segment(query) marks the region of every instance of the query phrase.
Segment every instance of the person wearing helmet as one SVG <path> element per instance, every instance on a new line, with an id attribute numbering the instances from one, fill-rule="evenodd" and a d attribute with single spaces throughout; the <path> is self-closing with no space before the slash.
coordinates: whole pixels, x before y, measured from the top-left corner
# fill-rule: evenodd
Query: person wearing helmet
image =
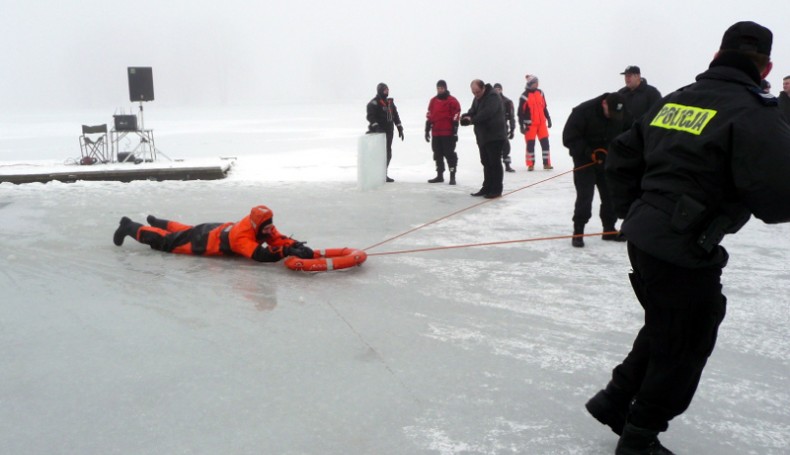
<path id="1" fill-rule="evenodd" d="M 121 246 L 126 236 L 130 236 L 139 242 L 148 245 L 153 249 L 172 253 L 210 256 L 225 255 L 239 255 L 261 262 L 276 262 L 288 256 L 297 256 L 301 258 L 314 258 L 313 250 L 300 242 L 281 234 L 273 224 L 273 212 L 266 206 L 260 205 L 252 208 L 251 213 L 238 222 L 214 223 L 206 223 L 193 226 L 183 224 L 176 221 L 167 220 L 148 215 L 147 220 L 150 226 L 146 226 L 135 222 L 126 216 L 122 217 L 113 237 L 114 245 Z"/>

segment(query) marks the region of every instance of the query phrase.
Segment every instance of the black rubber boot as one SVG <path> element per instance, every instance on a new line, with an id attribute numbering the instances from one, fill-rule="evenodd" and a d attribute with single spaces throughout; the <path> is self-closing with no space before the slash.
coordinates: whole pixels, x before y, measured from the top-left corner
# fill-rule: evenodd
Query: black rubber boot
<path id="1" fill-rule="evenodd" d="M 116 246 L 120 246 L 123 244 L 124 240 L 127 235 L 132 237 L 136 239 L 137 233 L 139 229 L 142 225 L 138 223 L 133 222 L 130 218 L 124 216 L 121 219 L 118 227 L 113 236 L 113 241 Z"/>
<path id="2" fill-rule="evenodd" d="M 508 172 L 515 172 L 515 170 L 511 167 L 509 162 L 506 162 L 505 165 L 505 171 Z"/>
<path id="3" fill-rule="evenodd" d="M 610 427 L 614 433 L 620 436 L 625 425 L 630 401 L 626 398 L 609 392 L 610 386 L 605 390 L 601 390 L 586 403 L 585 407 L 592 416 L 601 423 Z"/>
<path id="4" fill-rule="evenodd" d="M 456 185 L 455 174 L 456 176 L 456 172 L 453 168 L 452 170 L 451 168 L 450 175 L 449 185 Z"/>
<path id="5" fill-rule="evenodd" d="M 671 451 L 662 445 L 657 438 L 658 431 L 640 428 L 628 423 L 624 426 L 622 435 L 617 444 L 615 451 L 615 455 L 675 455 Z"/>
<path id="6" fill-rule="evenodd" d="M 157 218 L 152 215 L 148 215 L 147 217 L 147 221 L 150 226 L 167 230 L 168 220 L 162 219 Z"/>
<path id="7" fill-rule="evenodd" d="M 435 178 L 428 180 L 428 183 L 439 183 L 444 182 L 443 173 L 444 172 L 438 172 L 437 170 L 437 175 Z"/>
<path id="8" fill-rule="evenodd" d="M 584 242 L 583 237 L 572 237 L 572 246 L 580 248 L 584 246 Z M 573 235 L 579 235 L 584 233 L 584 224 L 575 224 L 574 226 Z"/>

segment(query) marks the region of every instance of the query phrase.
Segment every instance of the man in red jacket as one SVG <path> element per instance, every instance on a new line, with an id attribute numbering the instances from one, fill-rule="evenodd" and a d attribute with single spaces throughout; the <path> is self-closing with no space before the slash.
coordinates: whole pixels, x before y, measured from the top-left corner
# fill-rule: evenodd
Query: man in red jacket
<path id="1" fill-rule="evenodd" d="M 437 183 L 444 182 L 443 174 L 445 169 L 444 160 L 446 159 L 450 174 L 449 185 L 455 185 L 456 168 L 458 159 L 456 150 L 458 123 L 461 109 L 458 100 L 451 95 L 444 80 L 439 80 L 436 85 L 437 95 L 430 100 L 426 116 L 425 135 L 426 142 L 431 142 L 437 174 L 435 178 L 428 180 L 429 183 Z M 431 132 L 433 137 L 431 141 Z"/>
<path id="2" fill-rule="evenodd" d="M 252 208 L 251 213 L 238 222 L 208 223 L 192 226 L 157 218 L 151 215 L 146 218 L 151 226 L 145 226 L 124 216 L 113 236 L 113 242 L 120 247 L 127 235 L 141 243 L 149 245 L 152 249 L 173 253 L 211 256 L 222 255 L 240 255 L 261 262 L 275 262 L 292 255 L 302 258 L 314 258 L 313 251 L 304 244 L 279 233 L 273 223 L 273 212 L 266 206 L 260 205 Z"/>

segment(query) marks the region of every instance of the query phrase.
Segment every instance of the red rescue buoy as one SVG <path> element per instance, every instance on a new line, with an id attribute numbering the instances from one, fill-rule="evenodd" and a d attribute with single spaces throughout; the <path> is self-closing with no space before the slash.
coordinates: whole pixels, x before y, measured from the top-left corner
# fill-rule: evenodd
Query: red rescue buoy
<path id="1" fill-rule="evenodd" d="M 361 250 L 349 248 L 334 248 L 336 249 L 315 250 L 313 259 L 304 259 L 294 256 L 287 257 L 284 262 L 285 266 L 291 270 L 316 272 L 338 270 L 361 265 L 367 258 L 367 254 Z"/>

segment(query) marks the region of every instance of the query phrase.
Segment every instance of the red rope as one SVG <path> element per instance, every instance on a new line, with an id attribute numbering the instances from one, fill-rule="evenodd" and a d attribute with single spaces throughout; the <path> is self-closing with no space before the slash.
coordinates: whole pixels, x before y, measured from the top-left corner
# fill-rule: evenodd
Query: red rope
<path id="1" fill-rule="evenodd" d="M 456 245 L 439 247 L 434 247 L 414 249 L 375 253 L 368 253 L 368 256 L 378 256 L 410 253 L 431 251 L 464 248 L 482 246 L 487 246 L 507 244 L 533 242 L 537 241 L 554 240 L 593 236 L 618 234 L 618 231 L 608 231 L 606 232 L 568 235 L 545 237 L 534 238 L 515 240 L 499 241 L 471 244 Z"/>
<path id="2" fill-rule="evenodd" d="M 364 248 L 365 251 L 372 249 L 426 227 L 439 222 L 456 215 L 480 206 L 498 200 L 496 199 L 486 199 L 474 205 L 456 211 L 442 217 L 416 227 L 390 238 L 384 240 L 368 247 Z M 517 192 L 548 181 L 562 176 L 588 167 L 597 164 L 595 161 L 576 168 L 530 184 L 509 192 L 503 194 L 502 197 L 508 196 Z M 558 238 L 568 238 L 566 236 Z"/>

